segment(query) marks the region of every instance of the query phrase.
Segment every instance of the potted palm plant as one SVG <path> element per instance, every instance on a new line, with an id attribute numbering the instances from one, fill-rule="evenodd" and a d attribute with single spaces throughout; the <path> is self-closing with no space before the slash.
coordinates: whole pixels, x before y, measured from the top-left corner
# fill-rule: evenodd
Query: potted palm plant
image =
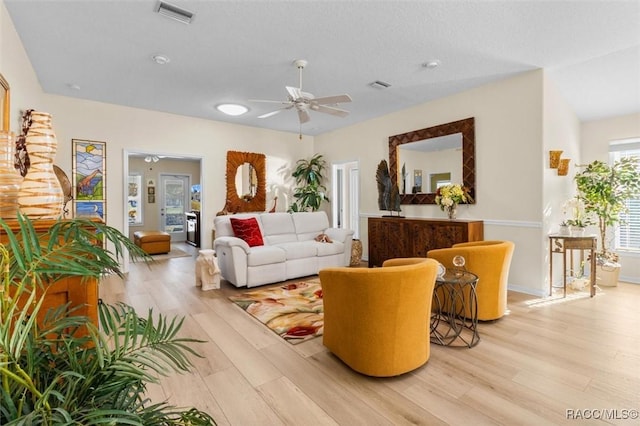
<path id="1" fill-rule="evenodd" d="M 317 154 L 309 159 L 301 159 L 296 162 L 296 168 L 292 173 L 296 186 L 294 193 L 295 200 L 290 206 L 289 211 L 293 212 L 308 211 L 316 211 L 320 208 L 322 201 L 329 201 L 329 198 L 325 195 L 326 188 L 323 183 L 325 178 L 324 174 L 326 166 L 326 162 L 321 154 Z"/>
<path id="2" fill-rule="evenodd" d="M 637 157 L 619 159 L 610 165 L 602 161 L 597 160 L 589 164 L 580 172 L 576 174 L 575 179 L 577 185 L 578 197 L 584 204 L 585 212 L 597 217 L 600 245 L 597 253 L 598 275 L 600 285 L 616 285 L 618 279 L 620 266 L 618 262 L 618 255 L 610 250 L 607 240 L 607 228 L 621 223 L 621 214 L 627 211 L 626 200 L 640 197 L 640 161 Z"/>
<path id="3" fill-rule="evenodd" d="M 46 295 L 46 287 L 61 279 L 80 276 L 97 279 L 108 272 L 122 275 L 118 261 L 126 249 L 134 259 L 148 256 L 117 230 L 103 224 L 84 219 L 74 219 L 54 222 L 45 234 L 38 233 L 29 218 L 19 217 L 17 229 L 0 220 L 5 243 L 0 243 L 0 269 L 3 273 L 0 282 L 0 425 L 39 424 L 43 425 L 80 424 L 87 425 L 110 424 L 147 425 L 207 425 L 215 423 L 209 415 L 194 409 L 180 409 L 165 403 L 150 403 L 145 397 L 146 384 L 158 381 L 159 377 L 175 371 L 187 371 L 192 366 L 188 355 L 196 355 L 191 345 L 199 341 L 177 336 L 183 320 L 169 319 L 162 315 L 141 317 L 132 308 L 122 304 L 114 306 L 99 303 L 100 329 L 86 317 L 74 314 L 69 304 L 50 309 L 44 316 L 40 315 Z M 114 248 L 113 252 L 95 244 L 97 234 L 109 241 Z"/>

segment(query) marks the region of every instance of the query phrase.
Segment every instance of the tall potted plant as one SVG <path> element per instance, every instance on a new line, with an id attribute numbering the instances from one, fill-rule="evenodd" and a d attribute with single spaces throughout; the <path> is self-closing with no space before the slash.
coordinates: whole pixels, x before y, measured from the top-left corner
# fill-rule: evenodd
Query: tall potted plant
<path id="1" fill-rule="evenodd" d="M 602 161 L 596 160 L 589 164 L 580 172 L 574 178 L 577 184 L 578 196 L 583 202 L 585 207 L 585 212 L 592 214 L 596 217 L 600 236 L 600 246 L 597 253 L 597 260 L 600 270 L 600 285 L 616 285 L 619 272 L 618 255 L 611 251 L 607 243 L 607 238 L 606 234 L 608 227 L 615 226 L 621 222 L 621 214 L 627 211 L 626 200 L 640 197 L 640 159 L 632 157 L 633 158 L 623 158 L 610 165 Z M 614 271 L 609 282 L 603 278 L 606 271 Z"/>
<path id="2" fill-rule="evenodd" d="M 194 409 L 180 409 L 163 402 L 150 403 L 145 397 L 146 386 L 175 371 L 187 371 L 192 365 L 188 355 L 197 355 L 190 346 L 199 341 L 177 336 L 183 322 L 179 319 L 169 319 L 162 315 L 141 317 L 132 308 L 122 304 L 114 306 L 99 303 L 100 329 L 84 316 L 73 314 L 68 304 L 48 311 L 44 318 L 40 315 L 46 292 L 36 290 L 64 278 L 78 276 L 98 279 L 107 272 L 122 275 L 118 261 L 126 248 L 134 259 L 148 256 L 115 228 L 83 219 L 56 221 L 45 234 L 38 234 L 32 222 L 24 217 L 19 217 L 17 232 L 0 219 L 0 227 L 6 235 L 5 244 L 0 243 L 0 399 L 0 425 L 34 424 L 43 425 L 77 424 L 90 425 L 106 424 L 151 425 L 209 425 L 215 423 L 209 415 Z M 114 253 L 94 243 L 97 232 L 114 246 Z"/>
<path id="3" fill-rule="evenodd" d="M 321 154 L 317 154 L 309 159 L 301 159 L 296 162 L 296 167 L 292 173 L 296 186 L 294 193 L 295 200 L 291 205 L 289 210 L 293 212 L 306 211 L 316 211 L 320 208 L 322 201 L 329 201 L 329 198 L 325 195 L 326 188 L 323 183 L 325 178 L 324 174 L 326 167 L 326 162 Z"/>

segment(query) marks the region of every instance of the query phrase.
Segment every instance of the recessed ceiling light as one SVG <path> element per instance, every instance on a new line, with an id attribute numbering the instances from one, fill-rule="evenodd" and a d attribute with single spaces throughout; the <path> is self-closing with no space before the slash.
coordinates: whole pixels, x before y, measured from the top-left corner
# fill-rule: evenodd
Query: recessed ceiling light
<path id="1" fill-rule="evenodd" d="M 166 64 L 170 62 L 170 60 L 167 56 L 161 55 L 154 55 L 152 58 L 154 62 L 160 65 L 162 65 Z"/>
<path id="2" fill-rule="evenodd" d="M 216 109 L 228 115 L 233 116 L 238 116 L 244 114 L 248 111 L 248 108 L 242 105 L 238 104 L 220 104 L 216 106 Z"/>
<path id="3" fill-rule="evenodd" d="M 441 61 L 436 59 L 437 60 L 433 60 L 423 63 L 422 66 L 428 69 L 434 69 L 441 65 Z"/>

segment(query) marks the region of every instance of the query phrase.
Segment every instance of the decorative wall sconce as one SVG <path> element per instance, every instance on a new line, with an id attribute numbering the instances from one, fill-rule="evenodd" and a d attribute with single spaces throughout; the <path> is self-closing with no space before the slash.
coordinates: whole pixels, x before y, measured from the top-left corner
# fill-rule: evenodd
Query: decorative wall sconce
<path id="1" fill-rule="evenodd" d="M 565 176 L 568 174 L 570 159 L 559 159 L 559 163 L 557 168 L 557 172 L 558 176 Z"/>
<path id="2" fill-rule="evenodd" d="M 561 150 L 552 150 L 550 151 L 549 152 L 549 167 L 552 168 L 557 169 L 559 165 L 561 154 L 564 152 Z"/>

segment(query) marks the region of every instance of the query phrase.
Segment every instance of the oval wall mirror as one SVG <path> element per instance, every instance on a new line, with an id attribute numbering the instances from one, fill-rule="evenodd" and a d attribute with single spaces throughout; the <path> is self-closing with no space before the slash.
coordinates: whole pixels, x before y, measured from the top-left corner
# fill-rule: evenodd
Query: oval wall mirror
<path id="1" fill-rule="evenodd" d="M 227 191 L 227 210 L 231 212 L 263 212 L 266 208 L 266 174 L 265 170 L 266 158 L 265 154 L 231 151 L 227 151 L 227 158 L 226 179 Z"/>
<path id="2" fill-rule="evenodd" d="M 248 201 L 254 198 L 257 192 L 257 174 L 254 167 L 250 163 L 246 162 L 238 167 L 235 178 L 237 194 L 242 200 Z"/>

